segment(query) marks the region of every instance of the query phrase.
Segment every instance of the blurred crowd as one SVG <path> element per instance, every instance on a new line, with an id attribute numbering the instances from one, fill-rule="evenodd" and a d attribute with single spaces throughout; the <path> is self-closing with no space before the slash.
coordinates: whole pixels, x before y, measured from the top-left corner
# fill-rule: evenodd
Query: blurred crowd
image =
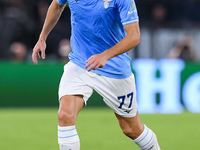
<path id="1" fill-rule="evenodd" d="M 22 61 L 31 60 L 31 56 L 32 50 L 38 38 L 49 6 L 52 0 L 0 0 L 0 59 L 5 60 Z M 184 26 L 198 27 L 200 24 L 200 0 L 135 0 L 138 8 L 138 12 L 140 17 L 140 23 L 141 27 L 146 27 L 154 29 L 159 28 L 180 28 Z M 47 58 L 53 60 L 67 60 L 67 54 L 71 51 L 69 39 L 70 37 L 70 11 L 68 7 L 66 7 L 58 23 L 49 36 L 47 40 L 47 51 L 46 49 Z M 169 56 L 172 57 L 173 52 L 170 52 Z"/>
<path id="2" fill-rule="evenodd" d="M 200 24 L 200 0 L 136 0 L 139 14 L 140 16 L 140 22 L 142 26 L 147 26 L 151 28 L 164 27 L 172 27 L 170 28 L 177 27 L 198 27 Z"/>
<path id="3" fill-rule="evenodd" d="M 0 0 L 0 59 L 6 60 L 21 61 L 31 60 L 31 56 L 32 50 L 34 46 L 37 41 L 42 27 L 45 19 L 48 8 L 52 0 Z M 47 58 L 51 59 L 62 59 L 62 57 L 66 57 L 67 54 L 63 53 L 63 49 L 70 51 L 69 41 L 70 33 L 70 14 L 69 9 L 65 9 L 63 14 L 60 20 L 54 29 L 49 36 L 47 42 Z"/>

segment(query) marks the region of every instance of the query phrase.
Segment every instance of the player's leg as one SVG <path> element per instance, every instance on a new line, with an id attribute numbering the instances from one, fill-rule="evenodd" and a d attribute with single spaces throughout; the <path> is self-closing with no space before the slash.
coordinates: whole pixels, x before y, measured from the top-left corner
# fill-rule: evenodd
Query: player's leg
<path id="1" fill-rule="evenodd" d="M 60 104 L 58 114 L 58 141 L 60 146 L 60 150 L 79 150 L 80 148 L 80 144 L 77 132 L 75 126 L 76 119 L 79 112 L 84 105 L 86 105 L 88 99 L 91 95 L 93 91 L 85 82 L 85 81 L 90 80 L 84 73 L 88 71 L 85 71 L 81 68 L 71 62 L 70 62 L 64 66 L 64 72 L 61 79 L 59 87 L 59 96 Z"/>
<path id="2" fill-rule="evenodd" d="M 95 77 L 93 82 L 96 83 L 94 87 L 94 88 L 98 93 L 102 95 L 106 104 L 115 111 L 116 117 L 118 118 L 119 122 L 120 125 L 124 133 L 129 137 L 143 150 L 160 150 L 155 134 L 147 127 L 141 123 L 138 113 L 138 110 L 136 98 L 136 92 L 134 75 L 133 75 L 128 78 L 122 79 L 115 79 L 102 76 L 97 76 Z"/>
<path id="3" fill-rule="evenodd" d="M 160 150 L 159 144 L 158 143 L 157 138 L 154 132 L 145 125 L 141 123 L 138 113 L 137 113 L 135 117 L 127 118 L 121 116 L 115 113 L 116 116 L 119 122 L 121 128 L 124 134 L 132 139 L 141 149 L 142 150 Z"/>
<path id="4" fill-rule="evenodd" d="M 115 113 L 116 116 L 119 122 L 119 124 L 124 134 L 132 139 L 135 139 L 143 132 L 144 128 L 144 127 L 140 120 L 138 113 L 137 113 L 135 117 L 127 118 L 121 116 Z"/>
<path id="5" fill-rule="evenodd" d="M 78 114 L 84 105 L 84 103 L 83 96 L 81 95 L 67 95 L 65 96 L 64 96 L 60 99 L 58 115 L 58 125 L 61 126 L 65 126 L 74 125 Z"/>
<path id="6" fill-rule="evenodd" d="M 80 143 L 79 139 L 75 126 L 76 119 L 78 115 L 78 114 L 84 105 L 83 95 L 67 95 L 65 96 L 63 96 L 60 100 L 60 102 L 58 114 L 58 141 L 60 149 L 61 150 L 80 150 Z"/>

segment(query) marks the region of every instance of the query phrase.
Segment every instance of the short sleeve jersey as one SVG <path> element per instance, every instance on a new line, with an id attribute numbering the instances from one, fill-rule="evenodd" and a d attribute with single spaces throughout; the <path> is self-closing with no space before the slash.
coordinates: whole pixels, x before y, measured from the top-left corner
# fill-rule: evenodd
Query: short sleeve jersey
<path id="1" fill-rule="evenodd" d="M 72 51 L 69 55 L 70 62 L 71 61 L 84 69 L 85 69 L 86 62 L 89 57 L 93 55 L 101 53 L 107 49 L 108 49 L 116 44 L 126 36 L 126 33 L 123 26 L 133 23 L 138 22 L 138 16 L 137 11 L 134 0 L 57 0 L 60 5 L 65 5 L 68 1 L 71 12 L 71 24 L 72 30 L 70 44 L 71 42 Z M 132 73 L 130 63 L 131 60 L 127 52 L 112 58 L 108 60 L 105 66 L 96 70 L 92 70 L 94 73 L 108 77 L 121 79 L 129 77 Z"/>

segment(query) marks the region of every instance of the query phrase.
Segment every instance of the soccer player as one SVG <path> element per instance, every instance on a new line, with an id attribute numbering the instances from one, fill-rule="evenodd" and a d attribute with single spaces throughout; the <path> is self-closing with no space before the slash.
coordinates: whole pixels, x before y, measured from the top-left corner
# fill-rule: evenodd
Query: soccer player
<path id="1" fill-rule="evenodd" d="M 40 58 L 45 59 L 46 40 L 48 35 L 57 22 L 68 1 L 71 12 L 71 24 L 72 28 L 71 43 L 72 51 L 69 55 L 70 60 L 64 67 L 64 72 L 60 82 L 59 91 L 58 131 L 58 141 L 60 150 L 80 150 L 80 141 L 75 126 L 76 119 L 79 112 L 86 104 L 94 89 L 102 96 L 104 101 L 109 107 L 113 109 L 118 120 L 121 128 L 124 134 L 129 137 L 143 150 L 160 150 L 160 148 L 155 133 L 145 125 L 141 123 L 138 113 L 136 98 L 135 80 L 130 67 L 130 59 L 127 54 L 128 51 L 140 43 L 140 35 L 137 12 L 134 0 L 53 0 L 48 10 L 46 19 L 38 41 L 33 50 L 32 57 L 33 61 L 37 66 L 37 57 Z"/>

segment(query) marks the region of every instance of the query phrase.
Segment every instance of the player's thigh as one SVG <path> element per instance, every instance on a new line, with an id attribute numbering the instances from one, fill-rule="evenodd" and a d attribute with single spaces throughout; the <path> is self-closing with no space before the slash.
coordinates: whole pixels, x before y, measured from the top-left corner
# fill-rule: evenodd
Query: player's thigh
<path id="1" fill-rule="evenodd" d="M 133 75 L 128 78 L 124 79 L 115 79 L 102 76 L 98 76 L 95 80 L 94 82 L 96 82 L 94 89 L 102 96 L 105 102 L 109 107 L 113 109 L 115 113 L 123 117 L 127 117 L 128 118 L 136 116 L 136 114 L 138 110 L 136 99 L 136 92 L 134 75 Z"/>
<path id="2" fill-rule="evenodd" d="M 84 105 L 83 95 L 82 97 L 82 95 L 66 95 L 62 97 L 59 102 L 59 110 L 61 110 L 69 113 L 71 112 L 75 112 L 73 113 L 78 114 Z"/>
<path id="3" fill-rule="evenodd" d="M 65 65 L 64 70 L 59 86 L 59 93 L 58 91 L 59 96 L 59 100 L 60 104 L 58 113 L 59 125 L 72 125 L 75 123 L 77 115 L 83 106 L 87 104 L 86 103 L 88 99 L 91 95 L 93 91 L 91 87 L 89 87 L 85 81 L 89 79 L 86 78 L 88 78 L 83 69 L 79 67 L 71 62 L 69 62 L 69 63 Z"/>

